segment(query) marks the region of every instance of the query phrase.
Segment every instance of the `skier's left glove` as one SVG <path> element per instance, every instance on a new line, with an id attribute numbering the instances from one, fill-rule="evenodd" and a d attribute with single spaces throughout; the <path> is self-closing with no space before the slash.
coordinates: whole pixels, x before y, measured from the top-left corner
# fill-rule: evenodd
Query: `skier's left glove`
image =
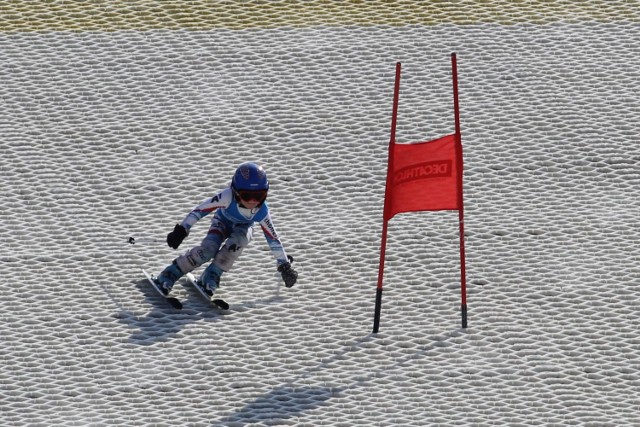
<path id="1" fill-rule="evenodd" d="M 171 248 L 176 249 L 178 248 L 184 239 L 188 234 L 187 230 L 180 224 L 176 224 L 173 231 L 167 235 L 167 243 Z"/>
<path id="2" fill-rule="evenodd" d="M 287 288 L 291 288 L 297 281 L 298 273 L 291 267 L 291 263 L 286 262 L 278 265 L 278 270 L 281 274 Z"/>

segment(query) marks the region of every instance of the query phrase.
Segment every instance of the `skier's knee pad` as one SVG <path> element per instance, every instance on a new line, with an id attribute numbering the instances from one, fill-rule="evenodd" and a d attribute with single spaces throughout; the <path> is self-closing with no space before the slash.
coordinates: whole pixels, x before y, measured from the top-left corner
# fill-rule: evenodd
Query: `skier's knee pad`
<path id="1" fill-rule="evenodd" d="M 197 246 L 189 250 L 184 254 L 176 258 L 175 262 L 183 273 L 188 273 L 213 258 L 216 253 L 211 246 L 203 244 L 204 245 Z"/>
<path id="2" fill-rule="evenodd" d="M 236 259 L 242 254 L 243 248 L 235 245 L 227 246 L 222 247 L 214 259 L 215 264 L 220 267 L 224 271 L 229 271 L 233 265 Z"/>
<path id="3" fill-rule="evenodd" d="M 222 248 L 219 250 L 214 259 L 216 264 L 224 271 L 229 271 L 235 261 L 241 254 L 243 250 L 249 243 L 252 237 L 252 229 L 234 231 L 227 240 Z"/>

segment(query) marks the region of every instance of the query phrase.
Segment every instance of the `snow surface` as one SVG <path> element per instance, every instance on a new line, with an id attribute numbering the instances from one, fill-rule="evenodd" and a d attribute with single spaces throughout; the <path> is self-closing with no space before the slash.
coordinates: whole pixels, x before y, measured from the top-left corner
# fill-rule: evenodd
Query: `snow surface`
<path id="1" fill-rule="evenodd" d="M 638 23 L 558 23 L 549 25 L 326 28 L 239 31 L 0 34 L 1 270 L 4 278 L 0 357 L 0 425 L 15 426 L 269 426 L 446 426 L 525 425 L 640 426 L 639 247 L 639 133 L 640 29 Z M 287 290 L 276 281 L 275 263 L 259 233 L 234 270 L 224 276 L 221 293 L 232 304 L 229 314 L 211 308 L 182 281 L 173 292 L 186 305 L 181 313 L 172 309 L 146 284 L 141 268 L 158 272 L 178 254 L 163 243 L 164 236 L 196 204 L 227 184 L 236 166 L 247 159 L 265 163 L 271 180 L 270 202 L 277 227 L 301 277 L 297 285 Z M 395 62 L 403 62 L 398 142 L 426 140 L 454 132 L 449 53 L 458 52 L 464 154 L 469 329 L 460 329 L 457 212 L 423 212 L 396 216 L 390 225 L 380 334 L 371 335 L 375 295 Z M 205 234 L 208 221 L 202 220 L 180 249 L 194 246 Z"/>

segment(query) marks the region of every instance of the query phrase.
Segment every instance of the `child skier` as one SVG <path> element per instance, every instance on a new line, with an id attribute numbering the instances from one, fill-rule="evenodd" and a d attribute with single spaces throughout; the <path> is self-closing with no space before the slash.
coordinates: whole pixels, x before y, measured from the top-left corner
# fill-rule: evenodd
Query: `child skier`
<path id="1" fill-rule="evenodd" d="M 256 163 L 247 162 L 240 165 L 234 173 L 230 186 L 211 198 L 206 199 L 189 213 L 180 224 L 176 224 L 174 230 L 167 235 L 167 243 L 172 249 L 177 249 L 188 234 L 193 224 L 215 210 L 208 233 L 201 243 L 175 259 L 154 281 L 165 295 L 169 294 L 176 280 L 212 259 L 201 275 L 199 281 L 206 293 L 211 296 L 218 287 L 221 275 L 230 269 L 235 261 L 252 239 L 254 223 L 259 223 L 269 246 L 277 262 L 277 269 L 281 274 L 286 286 L 291 287 L 297 282 L 298 273 L 292 268 L 284 248 L 275 230 L 266 201 L 269 185 L 265 170 Z"/>

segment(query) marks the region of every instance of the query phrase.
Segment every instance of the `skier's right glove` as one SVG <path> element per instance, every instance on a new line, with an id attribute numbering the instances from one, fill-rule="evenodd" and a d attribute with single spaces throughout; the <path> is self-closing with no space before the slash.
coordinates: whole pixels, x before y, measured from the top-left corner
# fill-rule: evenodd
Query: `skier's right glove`
<path id="1" fill-rule="evenodd" d="M 281 274 L 287 288 L 290 288 L 296 283 L 298 275 L 296 271 L 291 267 L 291 263 L 287 262 L 279 265 L 278 270 Z"/>
<path id="2" fill-rule="evenodd" d="M 173 231 L 167 235 L 167 243 L 172 249 L 177 249 L 188 234 L 187 230 L 180 224 L 176 224 Z"/>

